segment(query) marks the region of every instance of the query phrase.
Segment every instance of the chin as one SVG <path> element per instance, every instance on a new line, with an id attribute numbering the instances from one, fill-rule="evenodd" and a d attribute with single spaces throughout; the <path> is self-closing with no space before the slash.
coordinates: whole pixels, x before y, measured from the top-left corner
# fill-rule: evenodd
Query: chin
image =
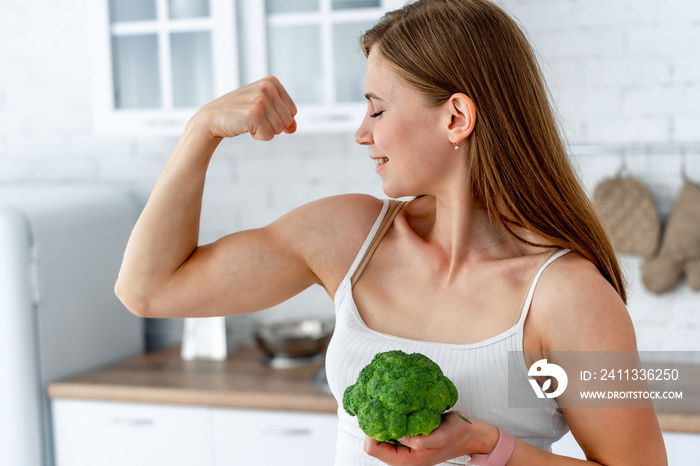
<path id="1" fill-rule="evenodd" d="M 404 188 L 395 187 L 387 186 L 383 186 L 383 191 L 386 196 L 390 198 L 395 199 L 406 197 L 414 197 L 422 194 L 416 191 Z"/>
<path id="2" fill-rule="evenodd" d="M 387 197 L 395 199 L 396 198 L 402 197 L 402 193 L 401 195 L 402 190 L 398 190 L 395 186 L 387 185 L 387 183 L 383 183 L 382 189 L 384 193 Z"/>

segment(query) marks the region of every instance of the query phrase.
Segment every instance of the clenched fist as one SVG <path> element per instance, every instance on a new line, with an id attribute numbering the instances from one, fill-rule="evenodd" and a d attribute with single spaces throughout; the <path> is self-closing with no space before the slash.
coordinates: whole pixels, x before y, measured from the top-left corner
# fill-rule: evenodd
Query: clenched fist
<path id="1" fill-rule="evenodd" d="M 283 132 L 292 134 L 296 129 L 296 122 L 294 118 L 297 112 L 296 106 L 278 79 L 270 75 L 262 79 L 230 92 L 205 105 L 198 111 L 193 120 L 207 129 L 212 138 L 234 137 L 249 132 L 253 138 L 260 140 L 271 140 L 274 136 Z"/>

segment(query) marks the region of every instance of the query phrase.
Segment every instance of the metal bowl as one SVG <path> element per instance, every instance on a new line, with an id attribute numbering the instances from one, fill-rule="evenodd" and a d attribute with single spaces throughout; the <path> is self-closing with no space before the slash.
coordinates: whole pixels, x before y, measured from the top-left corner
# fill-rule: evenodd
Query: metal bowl
<path id="1" fill-rule="evenodd" d="M 261 350 L 270 358 L 302 359 L 315 357 L 322 354 L 326 349 L 334 329 L 334 323 L 315 319 L 307 319 L 298 321 L 261 324 L 255 331 L 255 340 Z"/>

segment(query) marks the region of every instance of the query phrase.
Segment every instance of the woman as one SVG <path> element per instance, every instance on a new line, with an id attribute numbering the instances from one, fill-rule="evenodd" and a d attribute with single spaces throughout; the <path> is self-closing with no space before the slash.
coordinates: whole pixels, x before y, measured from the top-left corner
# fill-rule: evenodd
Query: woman
<path id="1" fill-rule="evenodd" d="M 457 458 L 456 464 L 465 464 L 466 455 L 494 453 L 485 465 L 575 464 L 579 461 L 550 454 L 550 445 L 570 428 L 592 464 L 618 465 L 665 464 L 665 450 L 653 409 L 561 409 L 552 398 L 536 410 L 509 409 L 503 399 L 508 351 L 525 351 L 527 368 L 535 361 L 533 354 L 548 355 L 554 351 L 637 350 L 633 328 L 625 306 L 625 292 L 615 256 L 568 162 L 534 56 L 520 29 L 503 11 L 486 0 L 422 0 L 388 14 L 361 38 L 367 61 L 366 84 L 367 113 L 355 136 L 358 143 L 367 145 L 387 197 L 415 197 L 411 202 L 396 206 L 366 195 L 346 195 L 322 199 L 298 208 L 263 228 L 231 234 L 210 245 L 197 247 L 201 199 L 208 163 L 221 139 L 247 133 L 263 141 L 296 130 L 294 103 L 276 78 L 269 77 L 232 92 L 204 106 L 188 124 L 132 233 L 116 287 L 117 294 L 134 314 L 151 317 L 234 315 L 268 308 L 315 284 L 322 286 L 336 303 L 336 330 L 327 355 L 328 382 L 340 403 L 343 391 L 377 352 L 392 349 L 423 352 L 438 363 L 461 391 L 456 413 L 445 414 L 442 424 L 430 436 L 402 439 L 404 448 L 365 439 L 356 422 L 341 410 L 336 464 L 392 464 L 431 465 Z"/>

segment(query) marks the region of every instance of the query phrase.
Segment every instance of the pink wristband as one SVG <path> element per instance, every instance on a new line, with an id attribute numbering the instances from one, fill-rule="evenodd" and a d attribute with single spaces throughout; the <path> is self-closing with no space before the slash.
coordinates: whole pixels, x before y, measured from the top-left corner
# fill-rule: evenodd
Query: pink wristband
<path id="1" fill-rule="evenodd" d="M 505 466 L 513 454 L 515 443 L 514 439 L 511 434 L 499 428 L 497 428 L 499 432 L 499 438 L 493 450 L 488 455 L 484 454 L 479 454 L 471 455 L 471 459 L 465 464 L 471 466 Z"/>

